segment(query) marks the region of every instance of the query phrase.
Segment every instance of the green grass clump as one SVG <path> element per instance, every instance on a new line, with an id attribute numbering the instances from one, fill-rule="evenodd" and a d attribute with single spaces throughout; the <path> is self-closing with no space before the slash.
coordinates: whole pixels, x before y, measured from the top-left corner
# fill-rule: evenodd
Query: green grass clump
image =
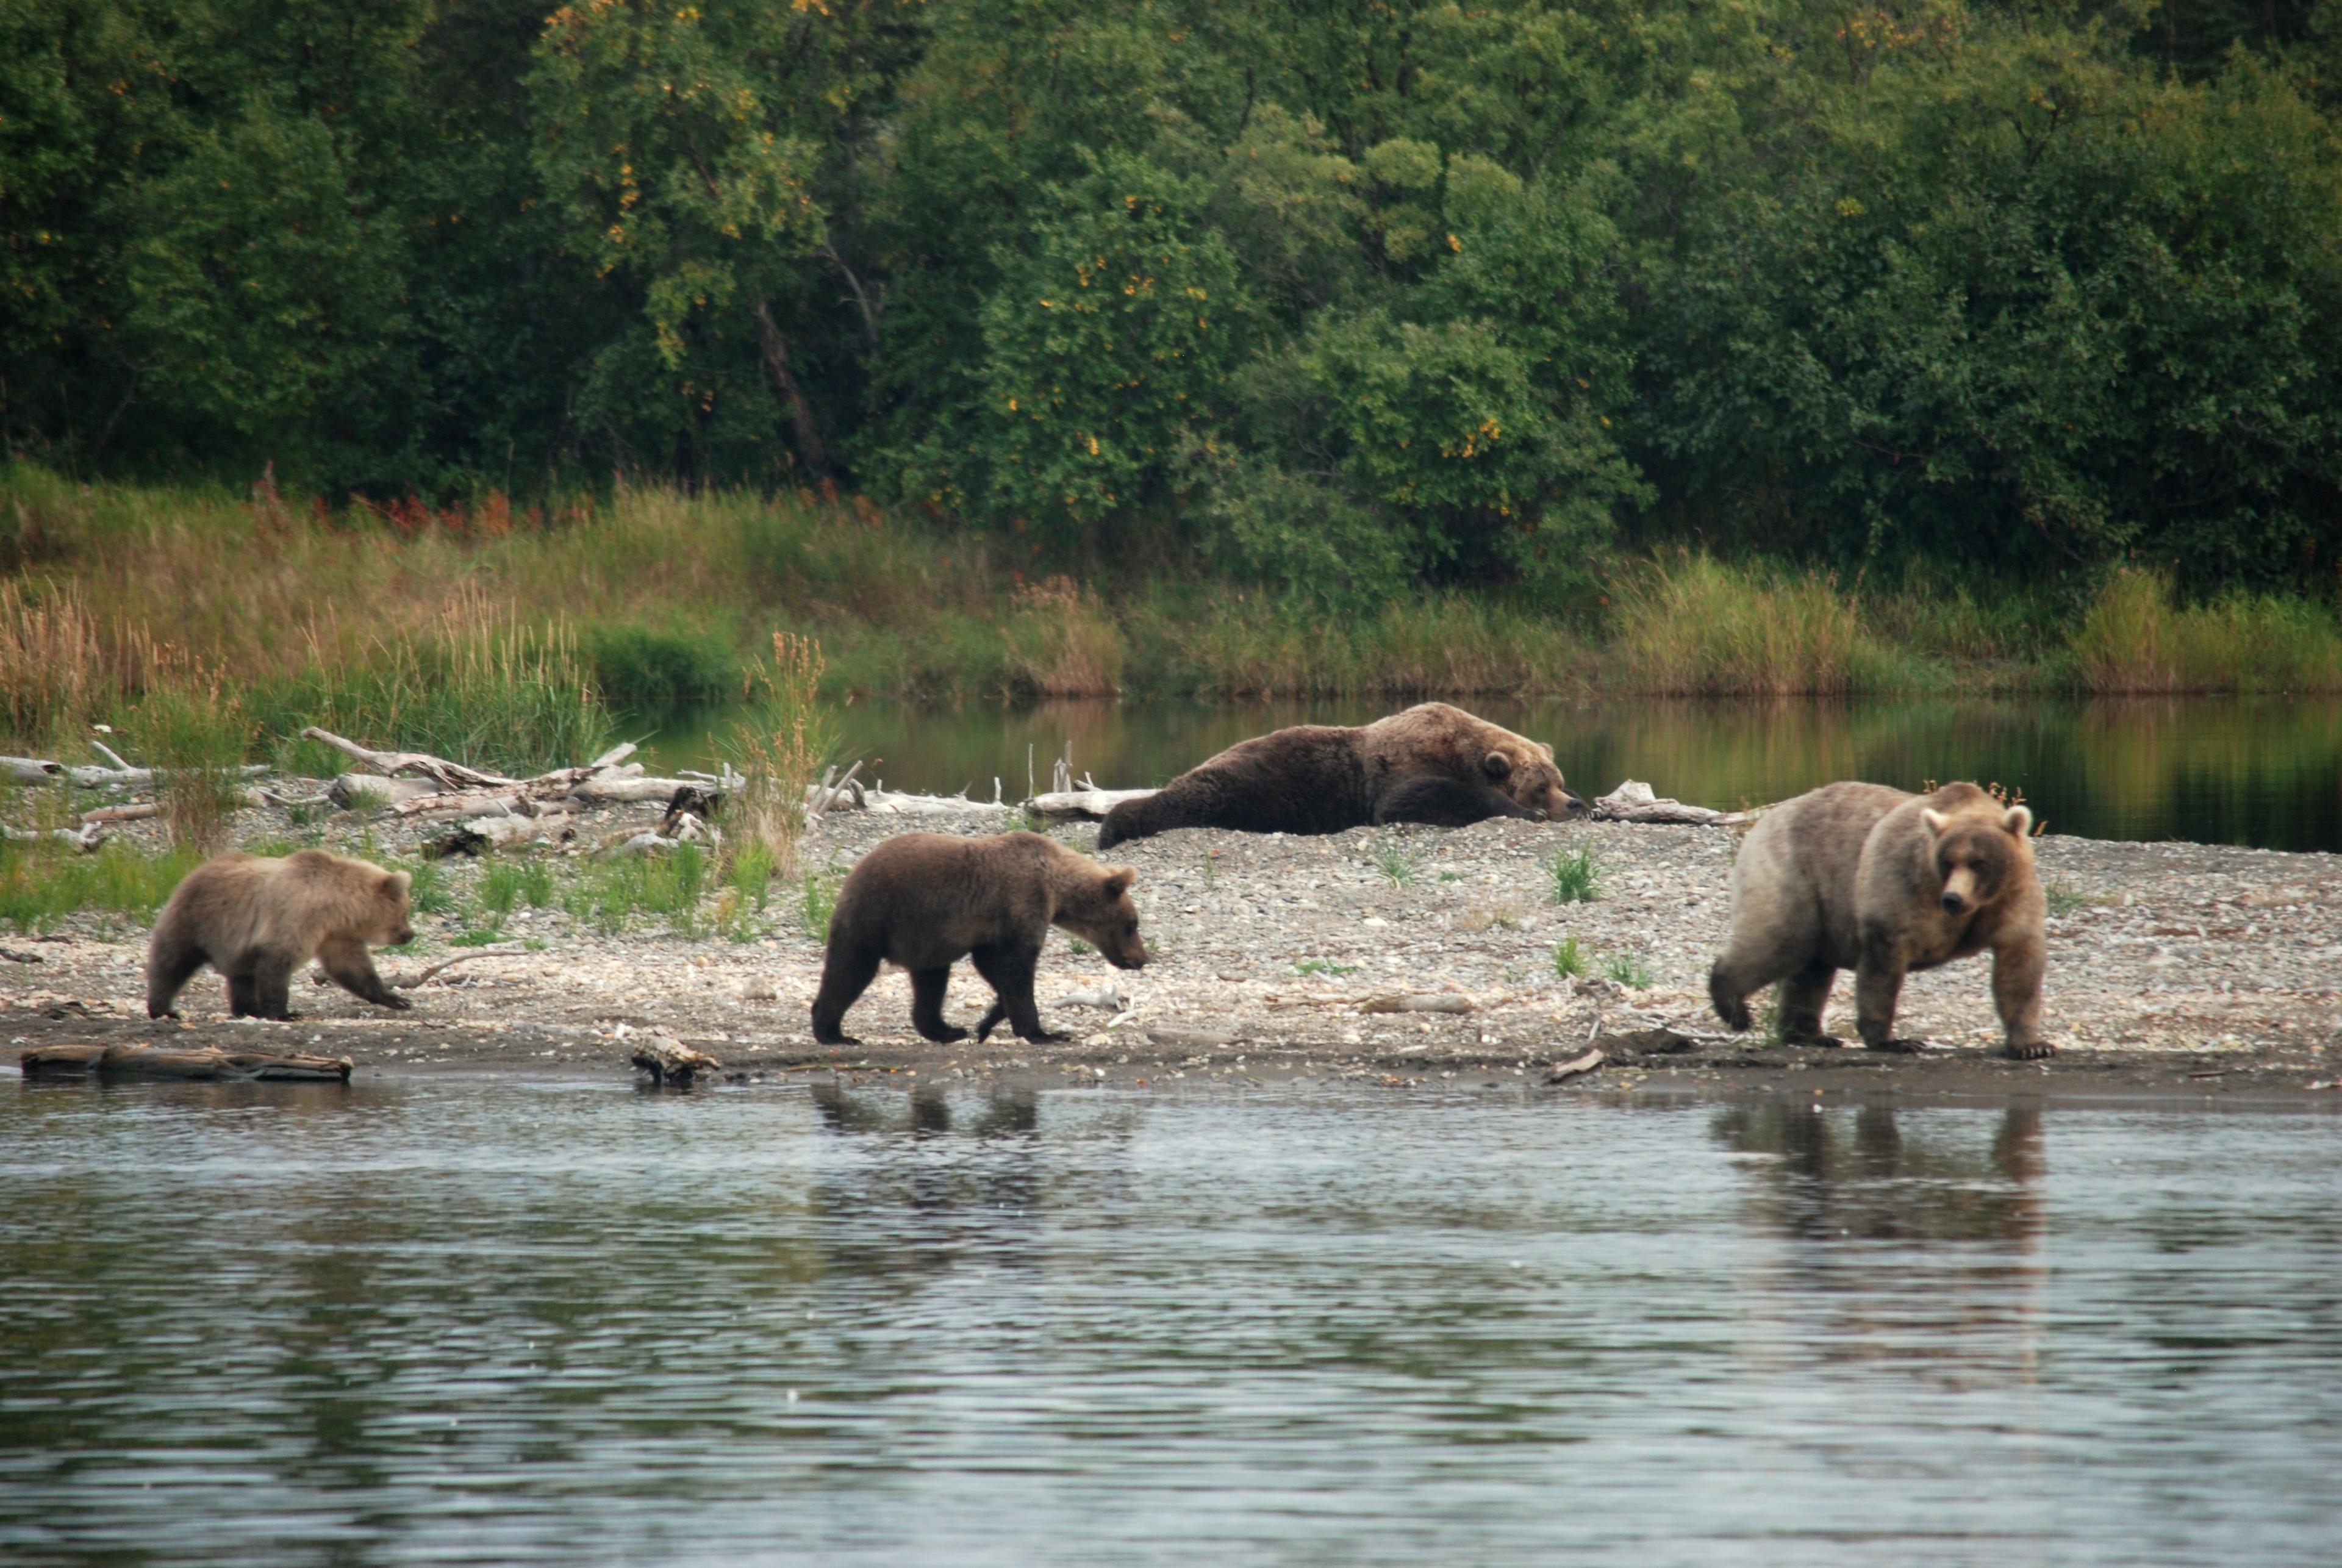
<path id="1" fill-rule="evenodd" d="M 564 895 L 564 907 L 572 917 L 605 934 L 619 934 L 641 916 L 664 916 L 677 935 L 697 934 L 698 906 L 708 882 L 709 859 L 696 845 L 683 844 L 664 854 L 623 854 L 597 864 L 575 882 Z"/>
<path id="2" fill-rule="evenodd" d="M 444 862 L 424 858 L 391 863 L 390 869 L 406 871 L 410 875 L 409 902 L 412 914 L 442 914 L 452 913 L 455 907 L 455 897 Z M 362 844 L 357 854 L 359 858 L 375 859 Z"/>
<path id="3" fill-rule="evenodd" d="M 832 875 L 821 874 L 807 874 L 801 883 L 797 914 L 800 928 L 807 937 L 816 942 L 826 942 L 836 905 L 838 879 Z"/>
<path id="4" fill-rule="evenodd" d="M 657 718 L 714 703 L 737 694 L 742 674 L 733 638 L 707 630 L 659 629 L 636 623 L 595 625 L 585 632 L 580 642 L 600 695 L 612 708 L 638 717 Z"/>
<path id="5" fill-rule="evenodd" d="M 1641 990 L 1649 989 L 1654 984 L 1654 976 L 1638 956 L 1632 954 L 1616 954 L 1604 962 L 1604 973 L 1610 979 L 1628 988 Z"/>
<path id="6" fill-rule="evenodd" d="M 483 909 L 501 918 L 508 915 L 523 902 L 532 908 L 546 908 L 554 902 L 555 891 L 551 870 L 543 861 L 535 859 L 517 862 L 499 860 L 491 864 L 482 874 L 475 897 Z"/>
<path id="7" fill-rule="evenodd" d="M 88 911 L 111 914 L 136 924 L 149 923 L 179 882 L 206 858 L 200 851 L 184 844 L 158 853 L 143 851 L 118 840 L 104 844 L 95 854 L 84 854 L 58 845 L 0 841 L 0 922 L 19 932 L 53 931 L 65 917 Z"/>
<path id="8" fill-rule="evenodd" d="M 1423 849 L 1396 839 L 1387 838 L 1377 843 L 1372 853 L 1372 858 L 1377 871 L 1393 887 L 1406 887 L 1418 881 L 1424 866 L 1425 854 Z"/>
<path id="9" fill-rule="evenodd" d="M 1583 976 L 1586 972 L 1586 958 L 1575 936 L 1563 938 L 1555 945 L 1552 956 L 1552 965 L 1556 978 L 1570 979 Z"/>
<path id="10" fill-rule="evenodd" d="M 1601 867 L 1589 846 L 1583 845 L 1575 851 L 1557 851 L 1545 864 L 1550 880 L 1549 901 L 1558 904 L 1596 901 L 1601 895 Z"/>
<path id="11" fill-rule="evenodd" d="M 1298 974 L 1305 976 L 1316 975 L 1346 976 L 1359 973 L 1359 966 L 1337 964 L 1327 960 L 1314 959 L 1296 962 L 1295 968 Z"/>

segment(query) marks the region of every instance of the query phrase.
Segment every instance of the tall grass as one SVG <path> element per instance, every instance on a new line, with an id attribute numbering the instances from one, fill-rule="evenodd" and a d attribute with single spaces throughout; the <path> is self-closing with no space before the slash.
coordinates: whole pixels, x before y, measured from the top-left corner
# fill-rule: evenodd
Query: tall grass
<path id="1" fill-rule="evenodd" d="M 0 584 L 0 712 L 8 732 L 36 750 L 67 729 L 88 721 L 113 692 L 96 623 L 77 587 L 69 583 L 44 591 L 12 581 Z"/>
<path id="2" fill-rule="evenodd" d="M 1623 582 L 1619 593 L 1617 651 L 1630 686 L 1640 691 L 1668 694 L 1797 695 L 1844 694 L 1893 684 L 1892 658 L 1862 622 L 1855 604 L 1830 578 L 1814 574 L 1773 573 L 1719 562 L 1702 552 L 1661 558 Z"/>
<path id="3" fill-rule="evenodd" d="M 748 715 L 736 724 L 733 744 L 737 766 L 745 777 L 726 812 L 731 829 L 726 842 L 727 874 L 752 864 L 762 864 L 766 877 L 795 875 L 797 844 L 805 825 L 806 794 L 823 760 L 836 746 L 836 734 L 818 701 L 823 659 L 818 643 L 782 632 L 773 634 L 771 664 L 755 663 L 746 679 Z"/>
<path id="4" fill-rule="evenodd" d="M 227 847 L 235 811 L 241 804 L 245 785 L 239 772 L 255 733 L 241 696 L 218 672 L 186 671 L 152 685 L 124 730 L 124 742 L 135 754 L 130 760 L 145 762 L 156 769 L 156 795 L 171 844 L 211 854 Z"/>
<path id="5" fill-rule="evenodd" d="M 160 853 L 145 852 L 116 839 L 91 855 L 72 852 L 58 844 L 0 841 L 0 923 L 20 932 L 51 931 L 71 914 L 92 911 L 114 914 L 132 923 L 147 924 L 180 881 L 205 859 L 201 851 L 180 845 Z"/>
<path id="6" fill-rule="evenodd" d="M 2100 694 L 2212 692 L 2342 692 L 2342 633 L 2331 614 L 2313 603 L 2233 594 L 2194 607 L 2177 605 L 2170 580 L 2160 574 L 2132 568 L 2113 574 L 2096 597 L 2071 642 L 2071 656 L 2080 684 Z"/>

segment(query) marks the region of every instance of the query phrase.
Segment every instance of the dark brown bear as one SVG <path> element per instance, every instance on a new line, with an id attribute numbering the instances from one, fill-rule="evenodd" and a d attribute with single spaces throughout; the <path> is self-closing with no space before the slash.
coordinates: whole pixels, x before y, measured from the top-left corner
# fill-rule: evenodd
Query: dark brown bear
<path id="1" fill-rule="evenodd" d="M 235 852 L 218 856 L 187 875 L 169 898 L 153 932 L 147 963 L 149 1017 L 176 1016 L 171 1005 L 185 984 L 206 960 L 225 976 L 232 1014 L 288 1020 L 290 977 L 314 956 L 335 982 L 362 999 L 391 1009 L 407 1009 L 410 1002 L 388 989 L 371 964 L 367 944 L 397 945 L 410 941 L 408 874 L 313 849 L 277 860 Z"/>
<path id="2" fill-rule="evenodd" d="M 979 839 L 914 832 L 888 839 L 867 853 L 845 881 L 831 919 L 822 980 L 811 1011 L 815 1039 L 826 1044 L 858 1044 L 842 1033 L 843 1017 L 886 961 L 911 974 L 914 1026 L 928 1040 L 945 1044 L 966 1038 L 966 1031 L 946 1024 L 942 1009 L 952 964 L 967 955 L 997 997 L 976 1028 L 981 1040 L 1006 1016 L 1017 1036 L 1029 1041 L 1056 1041 L 1066 1037 L 1043 1031 L 1033 994 L 1037 963 L 1047 929 L 1054 924 L 1085 939 L 1118 968 L 1137 969 L 1147 961 L 1129 894 L 1134 871 L 1105 867 L 1037 834 L 1021 832 Z"/>
<path id="3" fill-rule="evenodd" d="M 1148 797 L 1120 803 L 1105 818 L 1097 844 L 1102 851 L 1126 840 L 1185 827 L 1216 827 L 1240 831 L 1325 834 L 1396 821 L 1459 827 L 1494 817 L 1558 820 L 1587 814 L 1586 804 L 1566 788 L 1549 748 L 1445 704 L 1427 702 L 1362 727 L 1298 725 L 1238 743 L 1177 777 Z"/>
<path id="4" fill-rule="evenodd" d="M 1782 980 L 1781 1034 L 1791 1041 L 1824 1041 L 1822 1014 L 1837 969 L 1856 970 L 1857 1031 L 1872 1050 L 1916 1050 L 1892 1034 L 1904 975 L 1988 950 L 1994 954 L 1993 990 L 2009 1055 L 2026 1060 L 2053 1054 L 2040 1029 L 2047 904 L 2035 874 L 2027 807 L 2005 806 L 1973 784 L 1951 784 L 1925 797 L 1867 783 L 1839 783 L 1808 793 L 1763 814 L 1741 847 L 1731 875 L 1734 904 L 1730 943 L 1711 971 L 1711 997 L 1718 1015 L 1735 1031 L 1750 1027 L 1749 994 Z"/>

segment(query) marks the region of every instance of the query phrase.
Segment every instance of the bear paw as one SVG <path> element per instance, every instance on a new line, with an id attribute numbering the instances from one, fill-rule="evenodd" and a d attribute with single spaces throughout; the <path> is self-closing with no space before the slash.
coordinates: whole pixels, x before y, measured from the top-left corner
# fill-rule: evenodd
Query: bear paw
<path id="1" fill-rule="evenodd" d="M 412 1010 L 413 1004 L 407 998 L 395 994 L 389 994 L 381 1002 L 381 1005 L 395 1010 Z"/>
<path id="2" fill-rule="evenodd" d="M 2009 1040 L 2005 1048 L 2005 1054 L 2010 1058 L 2019 1060 L 2036 1060 L 2047 1058 L 2056 1054 L 2056 1047 L 2046 1040 L 2033 1039 L 2025 1041 Z"/>
<path id="3" fill-rule="evenodd" d="M 946 1025 L 931 1031 L 922 1028 L 919 1032 L 926 1039 L 936 1044 L 953 1044 L 968 1038 L 968 1031 L 963 1028 Z"/>
<path id="4" fill-rule="evenodd" d="M 1866 1042 L 1867 1047 L 1871 1050 L 1884 1053 L 1907 1054 L 1917 1054 L 1927 1050 L 1927 1044 L 1923 1038 L 1891 1038 Z"/>

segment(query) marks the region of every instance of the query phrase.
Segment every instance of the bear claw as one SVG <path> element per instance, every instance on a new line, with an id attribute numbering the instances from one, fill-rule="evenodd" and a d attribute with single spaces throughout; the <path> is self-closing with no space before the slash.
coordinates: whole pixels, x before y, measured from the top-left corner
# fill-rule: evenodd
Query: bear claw
<path id="1" fill-rule="evenodd" d="M 2045 1059 L 2056 1054 L 2056 1047 L 2048 1042 L 2037 1040 L 2020 1043 L 2012 1041 L 2005 1046 L 2005 1054 L 2010 1058 L 2019 1060 L 2035 1060 Z"/>

